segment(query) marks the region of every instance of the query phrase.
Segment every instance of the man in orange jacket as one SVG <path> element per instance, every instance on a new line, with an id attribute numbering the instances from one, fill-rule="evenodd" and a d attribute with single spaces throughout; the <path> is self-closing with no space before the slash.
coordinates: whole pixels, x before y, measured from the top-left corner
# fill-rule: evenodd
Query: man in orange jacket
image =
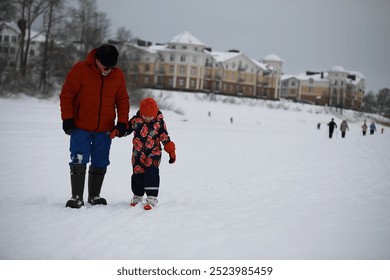
<path id="1" fill-rule="evenodd" d="M 111 145 L 110 131 L 116 130 L 119 137 L 125 136 L 129 112 L 129 101 L 124 74 L 121 69 L 115 67 L 117 63 L 119 54 L 114 45 L 104 44 L 99 47 L 90 51 L 85 60 L 75 64 L 68 74 L 60 95 L 61 116 L 63 121 L 63 131 L 70 136 L 70 154 L 71 158 L 70 167 L 72 198 L 66 203 L 66 207 L 79 208 L 84 205 L 83 197 L 87 163 L 91 160 L 88 179 L 88 203 L 93 205 L 100 204 L 106 205 L 107 201 L 100 196 L 103 180 L 109 163 L 109 153 Z M 115 119 L 118 120 L 115 126 Z"/>

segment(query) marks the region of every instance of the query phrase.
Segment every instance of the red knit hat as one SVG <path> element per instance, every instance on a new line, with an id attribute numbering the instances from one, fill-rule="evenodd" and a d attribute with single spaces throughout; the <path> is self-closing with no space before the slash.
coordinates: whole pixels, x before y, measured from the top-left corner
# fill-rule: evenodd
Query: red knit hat
<path id="1" fill-rule="evenodd" d="M 140 103 L 140 112 L 142 116 L 149 117 L 157 117 L 158 112 L 158 108 L 157 104 L 153 98 L 144 98 Z"/>

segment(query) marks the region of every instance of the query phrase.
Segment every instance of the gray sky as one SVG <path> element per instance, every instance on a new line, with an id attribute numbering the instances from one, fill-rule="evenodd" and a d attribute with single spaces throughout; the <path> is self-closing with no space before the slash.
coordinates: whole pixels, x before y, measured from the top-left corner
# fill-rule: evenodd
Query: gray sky
<path id="1" fill-rule="evenodd" d="M 209 47 L 216 51 L 225 51 L 229 49 L 238 49 L 254 59 L 261 59 L 273 53 L 285 60 L 283 67 L 284 74 L 299 74 L 307 70 L 318 71 L 328 71 L 331 67 L 339 65 L 347 69 L 361 72 L 366 78 L 366 93 L 370 90 L 377 92 L 380 88 L 390 87 L 390 0 L 97 0 L 98 10 L 106 13 L 111 23 L 111 32 L 114 36 L 119 26 L 131 30 L 134 37 L 150 41 L 164 43 L 183 31 L 188 31 Z"/>

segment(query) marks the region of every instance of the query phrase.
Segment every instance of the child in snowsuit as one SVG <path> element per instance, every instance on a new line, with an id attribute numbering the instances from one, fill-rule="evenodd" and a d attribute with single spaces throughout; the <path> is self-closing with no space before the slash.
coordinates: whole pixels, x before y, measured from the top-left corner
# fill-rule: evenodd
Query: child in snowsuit
<path id="1" fill-rule="evenodd" d="M 373 121 L 370 125 L 370 135 L 373 135 L 376 130 L 376 127 L 374 122 Z"/>
<path id="2" fill-rule="evenodd" d="M 176 161 L 175 146 L 174 142 L 170 140 L 162 114 L 153 98 L 145 98 L 140 103 L 140 110 L 129 120 L 126 136 L 134 132 L 133 142 L 132 159 L 133 174 L 131 180 L 131 187 L 134 195 L 129 205 L 133 206 L 143 201 L 143 197 L 146 192 L 146 203 L 144 207 L 147 211 L 156 206 L 160 182 L 159 169 L 162 153 L 161 142 L 164 146 L 164 150 L 169 154 L 169 163 L 172 164 Z"/>

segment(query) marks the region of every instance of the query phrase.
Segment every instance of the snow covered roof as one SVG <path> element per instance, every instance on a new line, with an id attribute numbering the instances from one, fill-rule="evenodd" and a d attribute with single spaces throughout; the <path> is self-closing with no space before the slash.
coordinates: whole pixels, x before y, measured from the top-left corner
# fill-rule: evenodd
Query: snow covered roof
<path id="1" fill-rule="evenodd" d="M 256 64 L 258 67 L 262 69 L 262 70 L 273 69 L 273 67 L 269 66 L 268 65 L 261 62 L 257 60 L 250 58 L 252 62 Z"/>
<path id="2" fill-rule="evenodd" d="M 342 67 L 342 66 L 334 66 L 329 70 L 332 72 L 349 72 Z"/>
<path id="3" fill-rule="evenodd" d="M 31 30 L 31 32 L 30 37 L 32 41 L 37 42 L 45 42 L 46 37 L 43 34 L 42 36 L 42 32 L 38 32 L 34 30 Z M 11 29 L 18 34 L 21 34 L 21 32 L 18 26 L 15 22 L 4 22 L 4 25 Z M 28 35 L 26 32 L 26 40 Z"/>
<path id="4" fill-rule="evenodd" d="M 328 81 L 328 75 L 325 71 L 322 77 L 321 74 L 307 75 L 306 73 L 302 73 L 298 75 L 282 75 L 281 80 L 287 80 L 293 78 L 294 78 L 301 81 L 307 81 L 311 79 L 315 80 L 316 81 Z"/>
<path id="5" fill-rule="evenodd" d="M 176 43 L 185 44 L 200 45 L 205 46 L 202 42 L 190 33 L 188 31 L 184 31 L 184 32 L 177 35 L 170 40 L 169 43 Z"/>
<path id="6" fill-rule="evenodd" d="M 211 54 L 214 59 L 218 62 L 221 62 L 226 61 L 233 58 L 241 55 L 243 53 L 237 52 L 224 52 L 212 51 Z"/>
<path id="7" fill-rule="evenodd" d="M 274 54 L 271 54 L 267 56 L 263 59 L 266 60 L 275 61 L 284 62 L 278 55 Z"/>

